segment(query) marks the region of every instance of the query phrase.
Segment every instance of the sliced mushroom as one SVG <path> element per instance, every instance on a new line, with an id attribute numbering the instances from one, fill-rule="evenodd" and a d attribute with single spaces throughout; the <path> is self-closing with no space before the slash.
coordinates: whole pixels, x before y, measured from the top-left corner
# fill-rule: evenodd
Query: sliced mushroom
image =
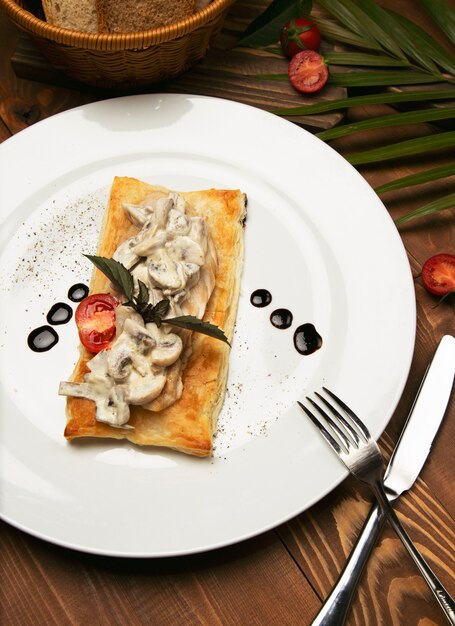
<path id="1" fill-rule="evenodd" d="M 143 225 L 150 216 L 150 214 L 152 207 L 150 206 L 143 206 L 124 202 L 123 206 L 131 222 L 135 225 L 139 227 L 143 226 Z"/>
<path id="2" fill-rule="evenodd" d="M 129 406 L 125 399 L 125 394 L 123 390 L 117 386 L 112 385 L 110 380 L 106 377 L 103 381 L 99 381 L 96 385 L 88 382 L 80 383 L 64 382 L 60 383 L 59 392 L 60 395 L 82 398 L 94 401 L 96 406 L 96 420 L 102 422 L 118 427 L 125 425 L 128 421 L 130 416 Z"/>
<path id="3" fill-rule="evenodd" d="M 96 419 L 101 422 L 107 423 L 113 426 L 119 427 L 124 425 L 129 421 L 130 413 L 129 407 L 124 390 L 119 386 L 113 386 L 107 395 L 95 399 L 96 405 Z"/>
<path id="4" fill-rule="evenodd" d="M 143 355 L 149 353 L 152 348 L 156 345 L 156 339 L 149 331 L 140 317 L 140 321 L 131 318 L 125 321 L 124 332 L 131 344 L 130 348 L 132 352 L 138 352 Z M 114 347 L 115 349 L 115 342 L 111 348 L 111 352 Z M 133 354 L 133 361 L 135 357 Z"/>
<path id="5" fill-rule="evenodd" d="M 146 376 L 142 376 L 133 370 L 130 376 L 128 383 L 125 387 L 125 394 L 126 400 L 129 404 L 140 405 L 150 402 L 160 394 L 166 382 L 166 376 L 164 372 L 154 373 L 150 372 L 150 374 Z"/>
<path id="6" fill-rule="evenodd" d="M 167 196 L 163 193 L 165 192 L 158 191 L 149 193 L 147 196 L 140 204 L 124 203 L 122 205 L 126 212 L 131 222 L 136 226 L 140 227 L 148 220 L 155 209 L 158 200 Z"/>
<path id="7" fill-rule="evenodd" d="M 64 381 L 59 383 L 59 395 L 64 396 L 76 397 L 81 398 L 91 399 L 92 391 L 89 384 L 85 383 L 80 383 L 68 382 Z"/>
<path id="8" fill-rule="evenodd" d="M 200 245 L 187 236 L 180 236 L 166 243 L 165 247 L 169 257 L 179 262 L 194 263 L 200 266 L 204 264 L 204 252 Z"/>
<path id="9" fill-rule="evenodd" d="M 140 260 L 139 255 L 135 252 L 134 248 L 140 239 L 136 236 L 126 240 L 120 244 L 114 253 L 113 259 L 121 263 L 128 269 L 130 269 L 136 265 Z"/>
<path id="10" fill-rule="evenodd" d="M 165 295 L 169 295 L 175 293 L 184 287 L 181 277 L 178 275 L 175 261 L 171 259 L 165 250 L 161 249 L 154 252 L 148 259 L 148 268 L 149 274 L 154 285 L 160 287 Z"/>
<path id="11" fill-rule="evenodd" d="M 116 338 L 120 337 L 120 336 L 123 331 L 124 325 L 127 319 L 131 319 L 139 324 L 143 324 L 142 316 L 132 308 L 128 306 L 118 306 L 116 309 Z"/>
<path id="12" fill-rule="evenodd" d="M 107 362 L 107 352 L 104 350 L 102 350 L 93 357 L 87 364 L 88 369 L 94 374 L 99 374 L 97 375 L 103 376 L 106 370 Z"/>
<path id="13" fill-rule="evenodd" d="M 190 222 L 188 218 L 185 214 L 180 211 L 176 209 L 171 209 L 169 212 L 166 229 L 170 237 L 185 235 L 187 235 L 190 229 Z"/>
<path id="14" fill-rule="evenodd" d="M 156 249 L 161 248 L 164 246 L 167 240 L 167 232 L 163 230 L 159 230 L 152 236 L 145 237 L 134 246 L 134 251 L 137 255 L 142 257 L 146 257 L 153 253 Z"/>
<path id="15" fill-rule="evenodd" d="M 207 229 L 206 218 L 198 216 L 195 216 L 190 218 L 190 229 L 188 235 L 191 239 L 197 243 L 202 247 L 204 253 L 205 255 L 207 244 Z"/>
<path id="16" fill-rule="evenodd" d="M 128 378 L 133 368 L 133 361 L 130 346 L 126 342 L 121 344 L 113 345 L 109 351 L 108 362 L 108 373 L 114 380 L 117 383 L 125 382 Z"/>
<path id="17" fill-rule="evenodd" d="M 172 365 L 179 357 L 182 351 L 183 345 L 181 338 L 176 334 L 171 332 L 167 334 L 163 333 L 160 339 L 152 350 L 151 353 L 151 360 L 154 366 L 165 367 Z"/>
<path id="18" fill-rule="evenodd" d="M 183 196 L 181 195 L 177 192 L 171 192 L 169 195 L 173 202 L 174 208 L 183 213 L 187 212 L 186 211 L 187 204 Z"/>
<path id="19" fill-rule="evenodd" d="M 139 263 L 135 268 L 130 271 L 132 275 L 135 280 L 135 294 L 136 296 L 139 290 L 138 283 L 139 279 L 147 286 L 149 278 L 147 267 L 144 263 Z"/>

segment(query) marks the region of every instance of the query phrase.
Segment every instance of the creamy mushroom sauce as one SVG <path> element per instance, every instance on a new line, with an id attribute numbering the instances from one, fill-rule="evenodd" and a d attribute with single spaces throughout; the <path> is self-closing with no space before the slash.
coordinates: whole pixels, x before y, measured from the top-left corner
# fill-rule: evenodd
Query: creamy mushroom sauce
<path id="1" fill-rule="evenodd" d="M 187 217 L 185 199 L 173 191 L 170 195 L 153 194 L 138 205 L 124 203 L 124 207 L 130 219 L 141 231 L 119 245 L 113 257 L 131 271 L 137 285 L 139 279 L 148 286 L 152 305 L 167 297 L 170 301 L 170 317 L 183 314 L 203 315 L 206 303 L 213 289 L 216 259 L 213 243 L 207 233 L 205 217 Z M 117 327 L 116 337 L 109 349 L 101 351 L 87 363 L 88 371 L 82 383 L 62 382 L 59 391 L 60 395 L 88 398 L 96 403 L 96 420 L 118 427 L 129 428 L 130 405 L 146 406 L 160 395 L 166 382 L 168 368 L 181 357 L 184 344 L 180 335 L 170 331 L 169 325 L 145 324 L 141 316 L 129 307 L 119 306 L 116 311 Z M 206 256 L 209 262 L 205 268 Z"/>

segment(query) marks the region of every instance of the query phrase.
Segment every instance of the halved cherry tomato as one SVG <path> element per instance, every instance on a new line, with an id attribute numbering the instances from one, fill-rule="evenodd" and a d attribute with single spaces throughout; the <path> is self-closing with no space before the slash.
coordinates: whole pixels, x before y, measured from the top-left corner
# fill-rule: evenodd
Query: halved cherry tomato
<path id="1" fill-rule="evenodd" d="M 326 84 L 328 77 L 328 70 L 323 58 L 317 52 L 310 50 L 305 50 L 298 53 L 290 60 L 288 68 L 288 73 L 291 84 L 299 91 L 309 93 L 318 91 Z"/>
<path id="2" fill-rule="evenodd" d="M 285 55 L 291 58 L 299 52 L 303 50 L 319 50 L 321 39 L 320 31 L 317 26 L 311 20 L 304 18 L 296 18 L 286 23 L 283 27 L 280 34 L 280 45 Z"/>
<path id="3" fill-rule="evenodd" d="M 422 280 L 425 287 L 432 295 L 443 296 L 455 290 L 455 255 L 445 253 L 441 253 L 429 258 L 424 264 L 422 268 Z"/>
<path id="4" fill-rule="evenodd" d="M 109 294 L 94 294 L 87 297 L 79 303 L 75 313 L 75 319 L 81 342 L 88 351 L 96 353 L 108 347 L 116 332 L 116 314 L 115 310 L 119 303 L 116 298 Z"/>

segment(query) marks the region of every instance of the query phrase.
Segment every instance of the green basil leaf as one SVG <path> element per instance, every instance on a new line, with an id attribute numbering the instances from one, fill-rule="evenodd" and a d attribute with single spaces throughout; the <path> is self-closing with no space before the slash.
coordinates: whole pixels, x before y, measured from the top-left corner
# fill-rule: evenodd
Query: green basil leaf
<path id="1" fill-rule="evenodd" d="M 167 324 L 175 326 L 207 335 L 220 340 L 230 345 L 228 340 L 222 329 L 212 323 L 203 321 L 194 316 L 188 315 L 172 318 L 168 318 L 162 321 Z"/>
<path id="2" fill-rule="evenodd" d="M 153 307 L 152 311 L 154 315 L 161 318 L 161 319 L 165 317 L 168 312 L 170 306 L 170 302 L 168 299 L 164 299 L 160 301 Z"/>
<path id="3" fill-rule="evenodd" d="M 149 290 L 146 284 L 139 280 L 138 279 L 138 283 L 139 291 L 137 299 L 137 303 L 139 306 L 143 305 L 147 305 L 149 301 Z"/>
<path id="4" fill-rule="evenodd" d="M 265 46 L 276 42 L 279 38 L 280 31 L 283 25 L 291 19 L 303 15 L 307 15 L 311 12 L 312 4 L 312 0 L 273 0 L 266 10 L 259 15 L 247 28 L 239 41 L 237 41 L 236 46 Z"/>
<path id="5" fill-rule="evenodd" d="M 110 259 L 98 256 L 88 255 L 84 255 L 112 282 L 117 289 L 123 293 L 128 300 L 133 300 L 134 285 L 134 281 L 132 276 L 128 270 L 120 263 L 114 259 Z"/>

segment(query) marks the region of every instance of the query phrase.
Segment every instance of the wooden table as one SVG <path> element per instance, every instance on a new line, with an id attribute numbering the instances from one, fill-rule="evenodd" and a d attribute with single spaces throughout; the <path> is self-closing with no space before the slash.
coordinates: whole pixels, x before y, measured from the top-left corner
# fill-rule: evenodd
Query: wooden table
<path id="1" fill-rule="evenodd" d="M 196 556 L 153 560 L 118 559 L 84 554 L 51 545 L 2 523 L 0 539 L 0 622 L 5 625 L 52 624 L 154 624 L 158 625 L 221 624 L 264 625 L 309 624 L 330 591 L 359 532 L 372 500 L 368 491 L 349 478 L 316 505 L 284 525 L 241 544 Z M 455 593 L 453 458 L 455 439 L 455 403 L 453 398 L 430 456 L 413 490 L 398 503 L 397 512 L 417 544 L 451 594 Z M 387 526 L 364 574 L 348 622 L 349 626 L 445 624 L 441 611 L 398 540 Z M 396 442 L 428 362 L 441 336 L 455 331 L 454 311 L 447 304 L 435 308 L 436 300 L 423 289 L 419 275 L 424 260 L 440 251 L 455 252 L 455 219 L 451 210 L 400 227 L 400 232 L 415 279 L 418 317 L 416 346 L 410 374 L 402 399 L 380 442 L 387 455 Z M 69 84 L 64 78 L 53 75 L 39 58 L 33 70 L 45 83 L 17 77 L 10 62 L 14 55 L 16 72 L 26 74 L 30 56 L 14 26 L 0 13 L 0 141 L 41 119 L 107 95 Z M 453 156 L 448 153 L 388 162 L 359 168 L 372 187 L 428 166 L 448 163 Z M 455 191 L 455 177 L 382 197 L 393 219 L 445 192 Z M 419 136 L 422 127 L 407 126 L 384 131 L 352 135 L 331 143 L 341 154 L 391 141 Z M 206 93 L 209 88 L 219 96 L 236 98 L 236 86 L 233 76 L 217 89 L 199 68 L 194 82 L 183 76 L 180 85 L 193 84 L 196 93 Z M 384 2 L 428 28 L 428 21 L 414 0 Z M 239 1 L 232 11 L 228 23 L 246 23 L 254 13 L 254 2 Z M 359 108 L 349 111 L 349 119 L 361 119 L 371 114 L 371 110 Z M 208 66 L 216 68 L 217 48 L 208 56 Z M 265 106 L 265 94 L 257 94 L 257 106 Z"/>

